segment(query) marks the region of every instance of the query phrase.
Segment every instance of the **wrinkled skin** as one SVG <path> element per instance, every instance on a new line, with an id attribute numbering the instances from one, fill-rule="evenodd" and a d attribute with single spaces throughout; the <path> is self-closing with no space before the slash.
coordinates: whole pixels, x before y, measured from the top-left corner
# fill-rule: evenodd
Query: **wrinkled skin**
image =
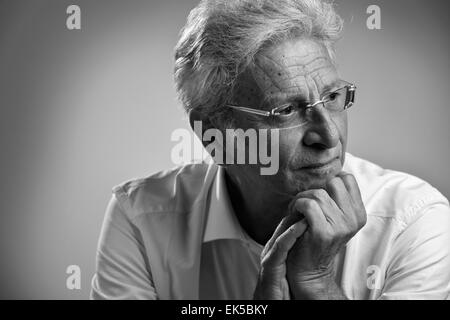
<path id="1" fill-rule="evenodd" d="M 291 40 L 269 49 L 260 54 L 257 58 L 254 70 L 251 75 L 244 75 L 236 95 L 235 103 L 244 106 L 249 106 L 267 110 L 291 100 L 290 97 L 298 97 L 313 102 L 319 100 L 321 93 L 338 84 L 339 76 L 324 46 L 312 40 Z M 332 118 L 324 108 L 318 107 L 312 115 L 312 119 L 308 125 L 286 130 L 280 130 L 280 168 L 278 174 L 274 176 L 261 176 L 257 168 L 251 166 L 232 168 L 238 171 L 248 179 L 260 183 L 262 179 L 266 185 L 274 189 L 294 195 L 299 192 L 310 189 L 323 187 L 327 181 L 341 171 L 345 158 L 345 152 L 347 140 L 347 114 L 343 112 Z M 320 171 L 300 170 L 303 166 L 329 160 L 336 159 L 328 169 Z M 239 127 L 243 128 L 254 127 L 253 118 L 247 114 L 235 112 Z"/>
<path id="2" fill-rule="evenodd" d="M 282 221 L 267 243 L 262 255 L 260 276 L 254 298 L 279 299 L 344 299 L 342 292 L 334 282 L 333 262 L 335 257 L 348 240 L 362 228 L 366 221 L 366 214 L 355 178 L 342 172 L 347 142 L 347 117 L 346 112 L 331 116 L 322 106 L 314 110 L 308 125 L 280 131 L 280 170 L 276 176 L 259 176 L 254 167 L 235 167 L 229 169 L 230 175 L 234 177 L 235 185 L 244 187 L 254 182 L 253 186 L 261 185 L 289 194 L 296 194 L 295 198 L 290 202 L 289 209 Z M 266 51 L 259 55 L 252 76 L 247 76 L 236 96 L 236 104 L 268 110 L 291 99 L 301 99 L 310 102 L 318 101 L 323 93 L 339 86 L 339 76 L 324 46 L 312 40 L 298 39 L 285 42 Z M 331 161 L 330 165 L 317 169 L 305 169 L 310 165 Z M 256 126 L 247 118 L 241 120 L 242 127 Z M 241 217 L 244 226 L 251 224 L 246 219 Z M 262 192 L 264 200 L 269 192 Z M 258 210 L 257 215 L 269 210 Z"/>
<path id="3" fill-rule="evenodd" d="M 347 118 L 346 111 L 332 115 L 320 104 L 311 114 L 306 125 L 280 131 L 279 143 L 280 167 L 277 175 L 267 176 L 260 175 L 259 167 L 254 165 L 230 165 L 226 167 L 226 179 L 231 201 L 241 225 L 252 238 L 265 246 L 261 256 L 261 267 L 254 298 L 259 299 L 346 299 L 341 290 L 334 281 L 333 263 L 337 254 L 345 245 L 366 223 L 366 215 L 357 183 L 353 176 L 342 172 L 347 142 Z M 269 110 L 288 101 L 300 101 L 315 102 L 325 93 L 342 85 L 336 69 L 323 45 L 311 39 L 291 39 L 270 47 L 258 55 L 252 72 L 245 73 L 241 76 L 234 104 L 258 109 Z M 268 128 L 261 117 L 235 111 L 237 128 Z M 329 163 L 316 169 L 311 166 Z"/>

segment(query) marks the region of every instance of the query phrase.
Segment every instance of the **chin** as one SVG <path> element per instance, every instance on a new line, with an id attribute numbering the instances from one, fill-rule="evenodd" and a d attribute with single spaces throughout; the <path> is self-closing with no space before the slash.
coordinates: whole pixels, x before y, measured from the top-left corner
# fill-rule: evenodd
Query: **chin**
<path id="1" fill-rule="evenodd" d="M 312 189 L 322 189 L 326 187 L 327 182 L 336 176 L 341 171 L 342 167 L 337 165 L 332 167 L 325 170 L 296 170 L 289 172 L 287 180 L 289 185 L 292 186 L 290 192 L 291 193 L 296 193 Z"/>

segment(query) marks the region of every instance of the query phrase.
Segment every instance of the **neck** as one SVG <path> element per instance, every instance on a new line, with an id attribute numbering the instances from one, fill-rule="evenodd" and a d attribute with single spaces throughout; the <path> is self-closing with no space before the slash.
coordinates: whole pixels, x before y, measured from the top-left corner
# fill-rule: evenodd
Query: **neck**
<path id="1" fill-rule="evenodd" d="M 231 168 L 226 168 L 225 172 L 226 184 L 231 203 L 241 226 L 246 231 L 248 235 L 261 245 L 265 245 L 272 235 L 280 221 L 287 213 L 287 209 L 290 199 L 279 195 L 278 193 L 271 191 L 271 188 L 265 188 L 253 181 L 244 177 L 236 172 Z"/>

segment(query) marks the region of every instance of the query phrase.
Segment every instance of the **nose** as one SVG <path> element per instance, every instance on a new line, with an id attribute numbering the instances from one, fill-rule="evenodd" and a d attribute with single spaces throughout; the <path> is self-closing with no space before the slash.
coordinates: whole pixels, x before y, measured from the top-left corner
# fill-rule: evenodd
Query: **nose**
<path id="1" fill-rule="evenodd" d="M 308 127 L 303 138 L 303 143 L 308 146 L 313 147 L 318 147 L 322 149 L 326 149 L 336 147 L 339 142 L 339 132 L 337 127 L 331 116 L 322 103 L 319 103 L 312 107 L 307 110 L 308 114 Z"/>

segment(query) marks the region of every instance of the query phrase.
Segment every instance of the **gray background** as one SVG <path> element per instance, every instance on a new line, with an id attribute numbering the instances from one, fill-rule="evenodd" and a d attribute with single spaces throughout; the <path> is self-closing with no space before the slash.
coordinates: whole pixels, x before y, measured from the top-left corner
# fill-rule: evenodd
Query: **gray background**
<path id="1" fill-rule="evenodd" d="M 169 139 L 174 128 L 187 127 L 187 122 L 176 99 L 172 77 L 172 53 L 179 32 L 189 11 L 198 1 L 128 1 L 110 0 L 82 1 L 10 1 L 0 1 L 0 79 L 1 135 L 0 298 L 63 299 L 87 299 L 93 274 L 96 245 L 106 205 L 111 195 L 111 187 L 125 180 L 171 167 L 170 150 L 176 144 Z M 338 1 L 339 11 L 346 22 L 346 32 L 337 50 L 342 77 L 358 85 L 357 105 L 350 111 L 349 151 L 388 168 L 409 172 L 430 182 L 448 197 L 450 193 L 449 168 L 449 70 L 448 1 Z M 66 30 L 66 9 L 69 4 L 78 4 L 82 11 L 82 28 L 79 32 Z M 72 264 L 80 265 L 82 272 L 82 290 L 66 290 L 66 267 Z M 381 7 L 381 30 L 372 31 L 366 28 L 366 7 L 374 3 Z"/>

